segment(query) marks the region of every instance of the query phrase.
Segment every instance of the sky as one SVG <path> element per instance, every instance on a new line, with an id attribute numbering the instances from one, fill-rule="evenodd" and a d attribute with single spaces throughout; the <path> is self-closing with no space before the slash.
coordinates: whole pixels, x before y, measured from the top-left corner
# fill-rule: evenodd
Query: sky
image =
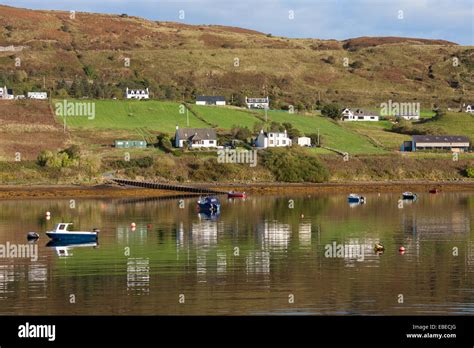
<path id="1" fill-rule="evenodd" d="M 279 36 L 298 38 L 344 39 L 365 36 L 395 36 L 442 39 L 465 45 L 474 45 L 474 0 L 61 0 L 0 0 L 0 4 L 33 9 L 66 10 L 134 15 L 153 20 L 182 22 L 189 24 L 215 24 L 247 28 Z"/>

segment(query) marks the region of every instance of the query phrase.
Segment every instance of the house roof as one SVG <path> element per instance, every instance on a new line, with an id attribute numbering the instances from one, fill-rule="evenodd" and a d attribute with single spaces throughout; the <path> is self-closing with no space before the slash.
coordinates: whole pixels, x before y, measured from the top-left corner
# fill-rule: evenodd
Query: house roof
<path id="1" fill-rule="evenodd" d="M 370 110 L 363 109 L 359 108 L 358 108 L 354 111 L 354 115 L 358 115 L 373 116 L 379 116 L 378 112 L 377 112 Z"/>
<path id="2" fill-rule="evenodd" d="M 341 113 L 347 110 L 352 112 L 355 115 L 375 116 L 379 116 L 378 112 L 373 111 L 360 108 L 355 108 L 353 109 L 348 107 L 344 107 L 343 109 L 342 107 Z"/>
<path id="3" fill-rule="evenodd" d="M 441 143 L 459 143 L 457 142 L 469 143 L 469 138 L 465 136 L 458 136 L 442 135 L 438 136 L 426 135 L 414 135 L 413 138 L 413 142 L 418 143 L 434 143 L 432 142 Z"/>
<path id="4" fill-rule="evenodd" d="M 224 101 L 225 103 L 225 97 L 221 96 L 198 96 L 196 99 L 196 101 L 203 101 L 211 103 L 214 103 L 218 101 Z"/>
<path id="5" fill-rule="evenodd" d="M 217 136 L 215 130 L 211 128 L 180 128 L 177 130 L 177 134 L 180 139 L 195 140 L 217 140 Z"/>
<path id="6" fill-rule="evenodd" d="M 251 103 L 265 103 L 269 101 L 269 98 L 267 97 L 258 97 L 254 98 L 250 97 L 251 98 L 246 98 L 246 102 Z"/>

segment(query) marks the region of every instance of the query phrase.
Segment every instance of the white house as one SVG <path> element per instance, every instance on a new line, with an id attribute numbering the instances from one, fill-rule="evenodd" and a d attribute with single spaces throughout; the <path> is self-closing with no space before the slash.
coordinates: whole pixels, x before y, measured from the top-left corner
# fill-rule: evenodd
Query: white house
<path id="1" fill-rule="evenodd" d="M 269 97 L 263 98 L 249 98 L 245 97 L 245 102 L 248 108 L 251 109 L 268 109 L 269 107 Z"/>
<path id="2" fill-rule="evenodd" d="M 5 85 L 3 88 L 0 88 L 0 99 L 14 99 L 13 91 L 12 89 L 8 89 Z"/>
<path id="3" fill-rule="evenodd" d="M 311 145 L 311 138 L 304 136 L 297 138 L 297 144 L 300 146 L 306 146 L 310 147 Z"/>
<path id="4" fill-rule="evenodd" d="M 222 106 L 226 105 L 226 102 L 224 97 L 222 96 L 198 96 L 196 99 L 196 105 L 213 105 Z"/>
<path id="5" fill-rule="evenodd" d="M 286 129 L 284 132 L 264 132 L 262 129 L 259 134 L 255 140 L 255 144 L 257 148 L 280 147 L 287 147 L 292 145 L 292 140 L 288 137 Z"/>
<path id="6" fill-rule="evenodd" d="M 126 98 L 129 99 L 140 99 L 138 100 L 145 99 L 149 99 L 149 90 L 147 87 L 145 90 L 139 89 L 135 90 L 131 89 L 130 90 L 127 86 L 126 91 Z"/>
<path id="7" fill-rule="evenodd" d="M 464 105 L 464 108 L 463 106 L 464 111 L 470 113 L 474 113 L 474 104 L 466 104 L 468 105 Z"/>
<path id="8" fill-rule="evenodd" d="M 211 128 L 184 128 L 180 129 L 177 125 L 176 127 L 175 140 L 175 147 L 179 148 L 183 148 L 186 143 L 189 148 L 217 148 L 217 136 L 215 130 Z"/>
<path id="9" fill-rule="evenodd" d="M 361 109 L 356 109 L 353 111 L 349 108 L 344 108 L 341 113 L 342 115 L 342 120 L 345 121 L 379 121 L 379 117 L 378 114 L 372 111 L 365 110 Z"/>
<path id="10" fill-rule="evenodd" d="M 27 98 L 30 99 L 35 99 L 44 100 L 48 98 L 47 96 L 47 92 L 28 92 L 27 94 Z"/>
<path id="11" fill-rule="evenodd" d="M 420 116 L 418 113 L 414 113 L 412 114 L 408 114 L 396 115 L 397 118 L 401 118 L 407 120 L 419 120 Z"/>

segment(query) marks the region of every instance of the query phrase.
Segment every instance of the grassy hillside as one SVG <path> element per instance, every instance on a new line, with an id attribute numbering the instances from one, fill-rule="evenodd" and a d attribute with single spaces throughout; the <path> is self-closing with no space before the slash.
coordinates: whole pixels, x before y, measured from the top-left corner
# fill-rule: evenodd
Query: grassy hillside
<path id="1" fill-rule="evenodd" d="M 176 125 L 183 127 L 187 127 L 187 115 L 189 119 L 189 127 L 207 127 L 208 125 L 194 116 L 192 113 L 185 114 L 180 113 L 180 104 L 172 102 L 145 101 L 105 100 L 89 100 L 86 102 L 93 102 L 96 106 L 96 115 L 92 120 L 87 117 L 68 117 L 66 121 L 68 126 L 73 128 L 96 129 L 124 129 L 133 130 L 144 127 L 156 131 L 168 133 L 175 133 Z M 61 117 L 60 123 L 64 122 Z"/>
<path id="2" fill-rule="evenodd" d="M 194 26 L 175 23 L 150 21 L 135 17 L 123 17 L 116 15 L 77 13 L 75 20 L 69 19 L 69 13 L 58 11 L 36 11 L 0 6 L 0 46 L 21 46 L 21 52 L 0 52 L 0 82 L 13 86 L 17 92 L 42 88 L 44 77 L 47 89 L 55 93 L 65 93 L 57 83 L 63 79 L 68 85 L 75 79 L 86 78 L 103 86 L 103 93 L 121 98 L 125 87 L 149 86 L 155 98 L 178 100 L 192 100 L 198 94 L 224 95 L 229 99 L 239 100 L 246 95 L 270 95 L 276 108 L 288 103 L 310 107 L 320 98 L 323 102 L 338 101 L 342 104 L 376 107 L 389 99 L 400 102 L 417 101 L 422 102 L 422 109 L 429 109 L 435 103 L 457 107 L 462 100 L 469 101 L 474 99 L 473 73 L 474 69 L 474 48 L 457 45 L 446 41 L 399 38 L 360 38 L 343 41 L 276 37 L 246 29 L 217 26 Z M 17 56 L 22 62 L 21 68 L 14 68 Z M 453 67 L 452 58 L 459 57 L 459 65 Z M 124 66 L 125 58 L 130 58 L 130 67 Z"/>

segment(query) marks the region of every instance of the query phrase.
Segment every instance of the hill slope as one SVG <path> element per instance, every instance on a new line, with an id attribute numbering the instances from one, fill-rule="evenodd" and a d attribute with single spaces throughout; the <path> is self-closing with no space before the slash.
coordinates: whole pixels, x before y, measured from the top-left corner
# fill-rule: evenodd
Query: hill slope
<path id="1" fill-rule="evenodd" d="M 405 38 L 357 38 L 344 41 L 275 37 L 247 29 L 219 26 L 194 26 L 177 23 L 151 21 L 135 17 L 84 13 L 76 13 L 76 19 L 69 18 L 69 13 L 56 11 L 38 11 L 0 6 L 0 46 L 18 46 L 17 52 L 0 52 L 0 82 L 10 84 L 19 92 L 41 87 L 44 78 L 48 89 L 59 89 L 58 81 L 64 80 L 68 83 L 82 77 L 104 84 L 105 96 L 122 96 L 124 86 L 134 87 L 149 86 L 158 99 L 191 100 L 197 94 L 222 94 L 240 101 L 244 95 L 270 95 L 277 108 L 286 103 L 311 107 L 320 96 L 323 102 L 336 100 L 342 103 L 377 106 L 381 102 L 390 99 L 397 101 L 422 101 L 422 109 L 429 109 L 434 102 L 457 107 L 462 98 L 466 101 L 474 99 L 474 48 L 457 45 L 446 41 Z M 15 58 L 21 58 L 21 67 L 15 67 Z M 124 66 L 125 58 L 130 58 L 130 67 Z M 452 64 L 454 56 L 459 59 L 457 67 Z"/>

